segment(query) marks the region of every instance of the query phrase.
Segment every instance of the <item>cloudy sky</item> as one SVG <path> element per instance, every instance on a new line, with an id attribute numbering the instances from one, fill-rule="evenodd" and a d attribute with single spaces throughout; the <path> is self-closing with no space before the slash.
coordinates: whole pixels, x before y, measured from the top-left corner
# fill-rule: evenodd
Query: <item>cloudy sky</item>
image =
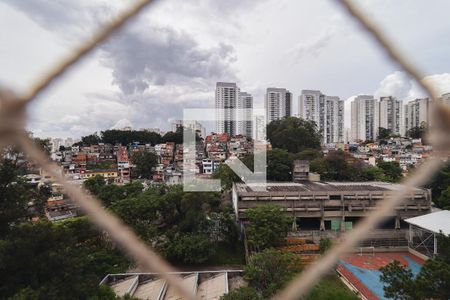
<path id="1" fill-rule="evenodd" d="M 169 130 L 170 119 L 181 118 L 183 108 L 200 107 L 214 107 L 214 90 L 216 81 L 236 81 L 243 91 L 251 92 L 255 98 L 255 106 L 262 106 L 265 89 L 270 86 L 286 87 L 294 93 L 294 114 L 298 109 L 297 98 L 302 89 L 319 89 L 326 94 L 348 99 L 357 94 L 394 95 L 406 101 L 423 95 L 417 86 L 385 58 L 375 46 L 332 0 L 190 0 L 160 0 L 98 49 L 44 94 L 29 110 L 29 129 L 43 137 L 75 137 L 110 128 L 118 128 L 128 125 L 138 128 L 158 127 Z M 132 1 L 128 0 L 0 0 L 0 87 L 8 87 L 19 93 L 24 92 L 36 78 L 55 62 L 66 55 Z M 448 22 L 449 0 L 359 0 L 358 4 L 423 71 L 429 80 L 436 84 L 440 92 L 450 92 L 450 27 Z M 350 117 L 346 115 L 346 127 Z"/>

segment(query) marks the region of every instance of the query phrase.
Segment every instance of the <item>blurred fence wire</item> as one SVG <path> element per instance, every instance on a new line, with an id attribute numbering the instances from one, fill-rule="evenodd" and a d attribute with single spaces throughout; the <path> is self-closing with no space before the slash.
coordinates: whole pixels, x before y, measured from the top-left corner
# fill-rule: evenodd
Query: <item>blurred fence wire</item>
<path id="1" fill-rule="evenodd" d="M 59 168 L 55 163 L 51 162 L 41 149 L 36 146 L 25 130 L 25 110 L 28 104 L 35 99 L 47 88 L 55 83 L 57 79 L 113 34 L 145 8 L 155 1 L 149 0 L 138 0 L 135 4 L 123 12 L 77 49 L 65 59 L 56 64 L 54 68 L 37 79 L 35 83 L 25 95 L 18 96 L 6 89 L 0 89 L 0 147 L 12 143 L 18 145 L 25 153 L 57 182 L 63 185 L 70 198 L 77 202 L 93 223 L 108 234 L 117 244 L 124 251 L 145 271 L 161 273 L 164 278 L 186 299 L 197 299 L 182 283 L 181 278 L 173 274 L 176 270 L 172 267 L 150 247 L 140 240 L 135 233 L 118 218 L 105 210 L 99 201 L 84 191 L 66 181 Z M 402 69 L 424 89 L 432 101 L 433 126 L 428 134 L 433 145 L 434 153 L 433 157 L 424 162 L 404 183 L 404 188 L 381 202 L 377 209 L 361 222 L 352 230 L 347 233 L 343 241 L 330 250 L 317 263 L 313 264 L 290 282 L 287 287 L 276 294 L 273 299 L 299 299 L 309 291 L 325 273 L 334 267 L 341 256 L 347 253 L 375 227 L 384 220 L 385 215 L 399 206 L 406 196 L 415 188 L 424 185 L 440 167 L 444 158 L 450 141 L 446 133 L 450 128 L 450 110 L 438 102 L 438 97 L 432 85 L 423 79 L 423 74 L 400 52 L 395 48 L 393 43 L 349 0 L 334 0 L 348 15 L 356 20 L 367 35 L 373 40 L 392 62 Z"/>

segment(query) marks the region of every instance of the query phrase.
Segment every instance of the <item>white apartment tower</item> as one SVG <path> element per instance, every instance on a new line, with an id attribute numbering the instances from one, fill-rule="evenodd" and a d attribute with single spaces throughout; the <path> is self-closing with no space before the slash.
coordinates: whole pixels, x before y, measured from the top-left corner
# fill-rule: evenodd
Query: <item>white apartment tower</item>
<path id="1" fill-rule="evenodd" d="M 376 140 L 378 131 L 378 103 L 374 96 L 368 95 L 358 95 L 351 103 L 351 141 L 359 141 Z"/>
<path id="2" fill-rule="evenodd" d="M 235 110 L 237 106 L 239 95 L 239 89 L 235 83 L 217 82 L 216 87 L 215 99 L 216 117 L 216 133 L 227 133 L 231 136 L 236 135 L 237 131 L 236 116 L 236 112 Z"/>
<path id="3" fill-rule="evenodd" d="M 253 128 L 252 124 L 253 116 L 252 112 L 253 106 L 253 97 L 251 94 L 244 92 L 239 92 L 238 106 L 239 111 L 238 116 L 238 128 L 237 133 L 240 134 L 247 136 L 245 137 L 253 138 Z"/>
<path id="4" fill-rule="evenodd" d="M 442 104 L 450 106 L 450 93 L 446 93 L 442 95 L 439 99 L 439 100 Z"/>
<path id="5" fill-rule="evenodd" d="M 275 120 L 278 120 L 288 116 L 292 116 L 292 94 L 287 89 L 283 88 L 267 88 L 265 98 L 266 120 L 267 124 Z"/>
<path id="6" fill-rule="evenodd" d="M 299 116 L 306 120 L 313 121 L 317 124 L 318 129 L 322 136 L 322 143 L 338 143 L 344 141 L 344 101 L 339 99 L 337 96 L 327 96 L 316 90 L 303 90 L 299 98 Z"/>
<path id="7" fill-rule="evenodd" d="M 430 124 L 430 102 L 429 98 L 423 98 L 421 99 L 416 99 L 409 102 L 404 106 L 404 116 L 405 132 L 414 127 L 420 127 L 424 123 L 428 125 Z"/>
<path id="8" fill-rule="evenodd" d="M 403 115 L 403 106 L 401 101 L 391 96 L 381 97 L 379 104 L 379 127 L 382 127 L 391 130 L 392 133 L 397 134 L 404 136 L 405 132 L 404 120 Z"/>

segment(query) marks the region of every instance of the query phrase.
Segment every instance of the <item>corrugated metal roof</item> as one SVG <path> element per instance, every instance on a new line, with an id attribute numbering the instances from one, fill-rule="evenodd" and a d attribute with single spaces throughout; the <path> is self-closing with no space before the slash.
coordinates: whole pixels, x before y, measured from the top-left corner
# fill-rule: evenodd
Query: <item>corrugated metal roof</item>
<path id="1" fill-rule="evenodd" d="M 441 232 L 446 235 L 450 237 L 450 211 L 446 210 L 440 211 L 424 215 L 407 219 L 405 221 L 413 225 L 417 226 L 435 233 L 439 233 Z"/>

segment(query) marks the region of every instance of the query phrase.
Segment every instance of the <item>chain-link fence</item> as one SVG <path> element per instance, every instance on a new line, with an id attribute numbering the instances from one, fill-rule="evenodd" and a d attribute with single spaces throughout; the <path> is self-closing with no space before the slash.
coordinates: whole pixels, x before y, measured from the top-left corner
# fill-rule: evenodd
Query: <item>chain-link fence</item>
<path id="1" fill-rule="evenodd" d="M 138 0 L 134 5 L 120 15 L 75 51 L 46 74 L 36 80 L 35 85 L 31 87 L 28 93 L 20 97 L 5 89 L 0 90 L 0 147 L 13 143 L 20 147 L 25 153 L 57 182 L 63 185 L 68 195 L 73 201 L 77 202 L 93 223 L 109 234 L 112 239 L 145 271 L 159 273 L 186 299 L 196 299 L 195 295 L 184 287 L 179 277 L 173 274 L 176 270 L 172 267 L 150 247 L 142 242 L 133 231 L 118 218 L 105 210 L 99 201 L 84 191 L 66 181 L 58 166 L 49 160 L 47 156 L 36 146 L 25 130 L 25 110 L 28 104 L 36 99 L 45 89 L 54 84 L 56 80 L 146 7 L 154 1 L 151 0 Z M 359 23 L 369 37 L 373 39 L 392 62 L 401 68 L 421 86 L 432 100 L 432 113 L 433 125 L 430 130 L 429 137 L 433 145 L 434 152 L 433 156 L 425 161 L 403 184 L 404 188 L 396 192 L 391 196 L 381 201 L 377 209 L 367 217 L 352 230 L 348 232 L 342 242 L 334 247 L 316 263 L 310 266 L 290 282 L 287 287 L 275 295 L 274 299 L 299 299 L 328 271 L 335 266 L 341 256 L 348 252 L 362 240 L 367 234 L 371 230 L 381 223 L 389 212 L 395 209 L 413 189 L 426 183 L 439 168 L 446 155 L 445 150 L 450 142 L 446 133 L 450 128 L 450 110 L 438 102 L 438 98 L 433 86 L 423 80 L 423 74 L 401 53 L 394 46 L 373 23 L 368 20 L 349 0 L 334 0 L 339 4 Z"/>

